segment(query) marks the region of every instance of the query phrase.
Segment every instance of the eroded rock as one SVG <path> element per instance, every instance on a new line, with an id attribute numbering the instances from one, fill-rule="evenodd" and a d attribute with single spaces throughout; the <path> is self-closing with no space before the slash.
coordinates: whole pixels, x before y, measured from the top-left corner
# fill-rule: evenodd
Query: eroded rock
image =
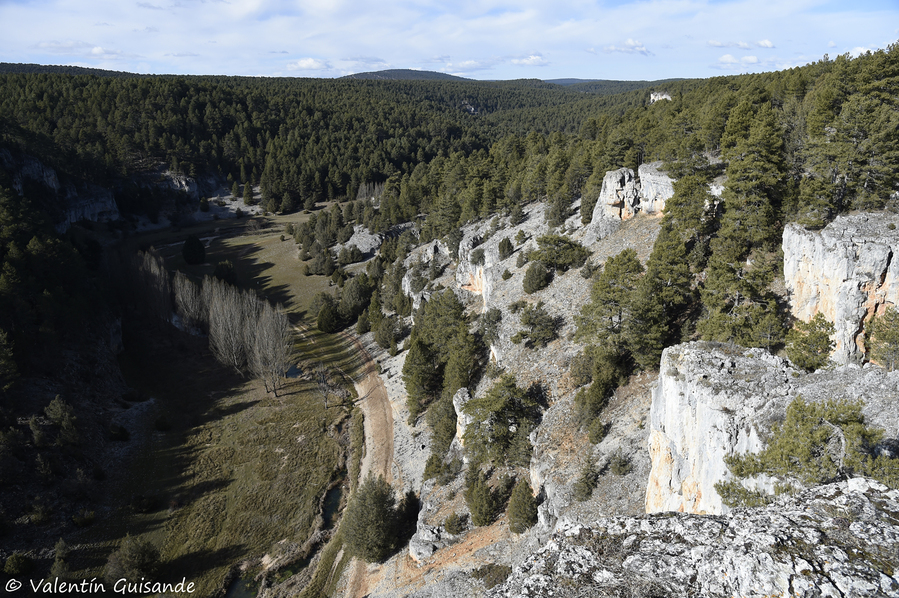
<path id="1" fill-rule="evenodd" d="M 505 583 L 487 594 L 495 598 L 590 595 L 598 598 L 628 595 L 728 597 L 735 596 L 899 596 L 899 492 L 868 479 L 859 478 L 808 490 L 795 497 L 783 498 L 762 509 L 742 509 L 721 517 L 674 514 L 602 518 L 587 526 L 561 520 L 549 542 L 515 569 Z"/>
<path id="2" fill-rule="evenodd" d="M 882 313 L 887 306 L 899 304 L 899 264 L 893 258 L 899 247 L 899 215 L 883 213 L 865 213 L 839 217 L 820 231 L 809 231 L 796 224 L 787 225 L 783 235 L 784 275 L 793 315 L 807 322 L 817 313 L 822 313 L 835 326 L 833 359 L 840 364 L 865 359 L 864 323 L 874 315 Z"/>
<path id="3" fill-rule="evenodd" d="M 894 404 L 899 392 L 899 372 L 887 372 L 876 366 L 861 367 L 851 364 L 806 375 L 793 368 L 787 360 L 771 355 L 762 349 L 750 349 L 719 343 L 695 342 L 670 347 L 663 352 L 657 386 L 653 392 L 650 433 L 648 442 L 652 466 L 646 489 L 646 512 L 674 511 L 717 514 L 728 512 L 714 488 L 715 483 L 731 478 L 723 458 L 728 455 L 762 451 L 773 423 L 781 419 L 789 403 L 799 395 L 809 403 L 834 399 L 864 400 L 863 414 L 868 425 L 884 429 L 886 438 L 895 438 L 899 429 L 899 413 Z M 772 492 L 774 480 L 762 478 L 755 481 L 755 489 Z"/>

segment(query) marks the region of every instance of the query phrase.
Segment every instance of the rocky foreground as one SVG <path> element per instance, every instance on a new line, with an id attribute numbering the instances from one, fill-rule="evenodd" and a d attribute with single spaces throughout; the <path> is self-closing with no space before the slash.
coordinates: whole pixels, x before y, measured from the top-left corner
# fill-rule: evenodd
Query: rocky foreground
<path id="1" fill-rule="evenodd" d="M 710 597 L 817 596 L 899 596 L 899 492 L 863 477 L 818 487 L 794 497 L 779 499 L 765 509 L 741 509 L 719 517 L 674 513 L 598 519 L 593 525 L 582 525 L 560 520 L 550 541 L 513 571 L 505 583 L 488 593 L 495 598 L 529 597 L 696 596 Z"/>

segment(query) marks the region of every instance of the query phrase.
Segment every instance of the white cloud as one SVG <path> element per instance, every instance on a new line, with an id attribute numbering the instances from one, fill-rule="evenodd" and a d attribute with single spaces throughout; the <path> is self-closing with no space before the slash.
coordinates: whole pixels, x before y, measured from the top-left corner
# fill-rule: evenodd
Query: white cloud
<path id="1" fill-rule="evenodd" d="M 828 47 L 830 48 L 834 48 L 836 47 L 836 43 L 832 40 L 828 42 Z"/>
<path id="2" fill-rule="evenodd" d="M 148 2 L 138 2 L 137 5 L 138 7 L 148 9 L 161 11 L 165 9 L 164 8 L 160 6 L 152 4 Z"/>
<path id="3" fill-rule="evenodd" d="M 302 58 L 287 65 L 288 70 L 294 71 L 297 70 L 302 70 L 306 71 L 311 70 L 327 70 L 331 69 L 331 65 L 326 61 L 313 58 Z"/>
<path id="4" fill-rule="evenodd" d="M 533 54 L 525 58 L 515 59 L 512 60 L 512 63 L 517 65 L 532 66 L 545 66 L 550 63 L 539 54 Z"/>
<path id="5" fill-rule="evenodd" d="M 741 41 L 742 42 L 737 42 L 735 45 L 740 48 L 743 49 L 749 49 L 749 44 Z"/>
<path id="6" fill-rule="evenodd" d="M 722 65 L 735 65 L 740 62 L 731 54 L 727 54 L 722 56 L 718 59 L 718 63 Z"/>
<path id="7" fill-rule="evenodd" d="M 746 56 L 741 58 L 740 62 L 745 65 L 748 64 L 757 64 L 759 63 L 759 59 L 755 56 Z"/>
<path id="8" fill-rule="evenodd" d="M 750 47 L 748 43 L 742 41 L 736 42 L 723 42 L 716 40 L 710 40 L 707 42 L 707 46 L 720 48 L 729 47 L 735 47 L 743 49 L 749 49 Z"/>
<path id="9" fill-rule="evenodd" d="M 862 55 L 871 50 L 869 48 L 861 47 L 855 47 L 848 52 L 854 58 Z"/>
<path id="10" fill-rule="evenodd" d="M 636 53 L 648 56 L 654 55 L 640 42 L 630 38 L 625 41 L 624 46 L 618 46 L 612 45 L 604 47 L 604 51 L 609 52 Z"/>
<path id="11" fill-rule="evenodd" d="M 728 44 L 726 44 L 716 40 L 709 40 L 707 43 L 708 46 L 715 47 L 727 47 Z"/>
<path id="12" fill-rule="evenodd" d="M 769 40 L 767 39 L 763 39 L 765 40 L 758 41 L 756 42 L 756 46 L 764 48 L 773 48 L 775 47 L 773 43 Z"/>

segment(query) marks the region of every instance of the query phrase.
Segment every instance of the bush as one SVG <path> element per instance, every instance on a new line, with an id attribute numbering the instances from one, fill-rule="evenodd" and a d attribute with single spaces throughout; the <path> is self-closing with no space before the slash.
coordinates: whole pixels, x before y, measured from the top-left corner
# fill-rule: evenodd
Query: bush
<path id="1" fill-rule="evenodd" d="M 796 326 L 786 335 L 786 354 L 795 365 L 808 371 L 813 371 L 827 365 L 834 344 L 830 336 L 834 334 L 834 326 L 819 312 L 808 322 L 797 321 Z"/>
<path id="2" fill-rule="evenodd" d="M 754 504 L 761 499 L 759 495 L 743 488 L 738 480 L 761 474 L 777 478 L 782 491 L 797 487 L 818 485 L 843 476 L 860 475 L 871 477 L 893 488 L 899 488 L 899 460 L 883 455 L 873 456 L 874 447 L 882 440 L 883 431 L 866 427 L 862 413 L 862 401 L 837 400 L 820 403 L 807 403 L 800 397 L 796 397 L 787 408 L 784 422 L 773 426 L 769 443 L 761 453 L 726 457 L 725 462 L 737 480 L 716 484 L 716 490 L 728 506 L 743 506 L 747 500 Z"/>
<path id="3" fill-rule="evenodd" d="M 609 423 L 602 421 L 598 416 L 591 421 L 589 423 L 587 427 L 588 439 L 592 444 L 598 444 L 606 437 L 611 426 Z"/>
<path id="4" fill-rule="evenodd" d="M 3 571 L 8 575 L 13 576 L 19 576 L 26 575 L 32 571 L 33 564 L 30 558 L 18 552 L 15 552 L 8 557 L 5 563 Z"/>
<path id="5" fill-rule="evenodd" d="M 629 458 L 619 449 L 611 456 L 610 465 L 610 469 L 613 474 L 619 476 L 627 475 L 633 469 Z"/>
<path id="6" fill-rule="evenodd" d="M 123 578 L 133 582 L 139 582 L 141 578 L 154 579 L 159 570 L 160 562 L 160 555 L 158 549 L 147 541 L 131 536 L 127 534 L 120 547 L 109 556 L 104 572 L 105 579 L 111 584 Z"/>
<path id="7" fill-rule="evenodd" d="M 506 565 L 499 565 L 494 563 L 490 563 L 477 569 L 472 572 L 472 577 L 482 580 L 487 590 L 503 583 L 508 578 L 511 573 L 511 567 Z"/>
<path id="8" fill-rule="evenodd" d="M 444 520 L 444 528 L 449 534 L 458 535 L 466 530 L 467 516 L 464 514 L 460 514 L 453 512 Z"/>
<path id="9" fill-rule="evenodd" d="M 550 267 L 557 270 L 566 271 L 570 268 L 583 266 L 591 252 L 577 242 L 562 235 L 545 235 L 537 238 L 538 249 L 532 252 L 531 259 L 538 260 Z"/>
<path id="10" fill-rule="evenodd" d="M 570 378 L 572 383 L 577 387 L 592 383 L 593 357 L 590 351 L 582 351 L 572 359 L 570 370 Z"/>
<path id="11" fill-rule="evenodd" d="M 398 535 L 397 514 L 393 489 L 382 477 L 374 478 L 370 474 L 353 495 L 347 507 L 341 527 L 347 547 L 352 554 L 368 562 L 379 562 L 388 557 L 396 547 Z"/>
<path id="12" fill-rule="evenodd" d="M 521 300 L 517 300 L 509 305 L 509 310 L 510 308 L 511 313 L 516 314 L 522 310 L 522 309 L 528 305 L 527 301 Z"/>
<path id="13" fill-rule="evenodd" d="M 472 483 L 467 487 L 465 497 L 470 512 L 473 525 L 480 527 L 490 525 L 495 519 L 497 507 L 497 498 L 494 493 L 488 485 L 486 475 L 482 472 L 478 471 Z"/>
<path id="14" fill-rule="evenodd" d="M 217 263 L 213 272 L 213 277 L 217 278 L 231 285 L 236 286 L 237 282 L 237 275 L 233 264 L 230 260 L 226 260 Z"/>
<path id="15" fill-rule="evenodd" d="M 587 501 L 591 496 L 598 483 L 599 474 L 592 459 L 587 461 L 581 472 L 581 476 L 575 483 L 573 488 L 574 492 L 574 497 L 577 501 L 582 502 Z"/>
<path id="16" fill-rule="evenodd" d="M 511 272 L 507 269 L 506 268 L 502 274 L 502 278 L 504 281 L 509 279 L 513 276 Z"/>
<path id="17" fill-rule="evenodd" d="M 523 289 L 527 294 L 531 294 L 545 288 L 550 283 L 549 274 L 545 266 L 539 262 L 533 262 L 528 268 L 523 279 Z"/>
<path id="18" fill-rule="evenodd" d="M 526 531 L 537 522 L 537 503 L 530 486 L 525 480 L 521 480 L 516 485 L 512 493 L 507 510 L 509 528 L 513 533 L 520 534 Z"/>
<path id="19" fill-rule="evenodd" d="M 501 240 L 498 246 L 500 260 L 504 260 L 511 256 L 514 251 L 513 243 L 506 237 Z"/>
<path id="20" fill-rule="evenodd" d="M 190 235 L 185 241 L 182 247 L 182 255 L 186 263 L 190 265 L 197 265 L 205 262 L 205 248 L 201 240 L 195 235 Z"/>
<path id="21" fill-rule="evenodd" d="M 518 255 L 516 262 L 516 267 L 520 268 L 528 263 L 528 258 L 525 252 L 521 251 Z"/>
<path id="22" fill-rule="evenodd" d="M 473 250 L 470 256 L 470 262 L 474 265 L 483 265 L 485 262 L 485 256 L 483 247 Z"/>
<path id="23" fill-rule="evenodd" d="M 78 527 L 87 527 L 91 525 L 95 520 L 95 511 L 89 511 L 86 509 L 80 509 L 76 514 L 72 516 L 72 520 L 74 524 Z"/>
<path id="24" fill-rule="evenodd" d="M 544 309 L 542 300 L 535 305 L 529 305 L 524 308 L 520 317 L 521 324 L 528 329 L 523 335 L 527 337 L 529 346 L 545 347 L 550 342 L 556 338 L 556 334 L 559 327 L 559 322 Z"/>

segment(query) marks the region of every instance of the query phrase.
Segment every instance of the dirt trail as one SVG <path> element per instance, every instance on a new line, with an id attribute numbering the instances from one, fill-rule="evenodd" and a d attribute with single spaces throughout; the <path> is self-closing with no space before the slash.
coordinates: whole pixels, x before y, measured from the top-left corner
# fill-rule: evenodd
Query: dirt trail
<path id="1" fill-rule="evenodd" d="M 358 339 L 348 335 L 345 337 L 354 344 L 365 364 L 362 374 L 355 384 L 359 399 L 359 405 L 364 415 L 365 451 L 360 470 L 360 483 L 370 474 L 374 476 L 383 476 L 389 483 L 393 484 L 394 430 L 393 410 L 385 387 L 377 372 L 377 365 Z M 345 598 L 361 598 L 367 594 L 368 565 L 357 559 L 353 559 L 349 568 L 346 587 Z"/>

